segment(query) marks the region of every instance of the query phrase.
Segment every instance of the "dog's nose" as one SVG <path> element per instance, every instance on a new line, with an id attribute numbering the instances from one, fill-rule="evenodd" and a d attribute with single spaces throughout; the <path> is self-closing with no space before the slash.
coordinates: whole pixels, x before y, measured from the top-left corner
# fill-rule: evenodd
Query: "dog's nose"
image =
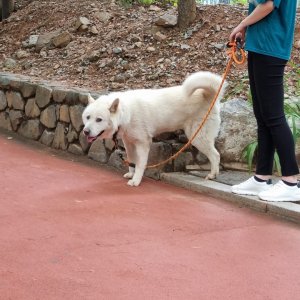
<path id="1" fill-rule="evenodd" d="M 88 136 L 90 132 L 90 130 L 88 129 L 84 129 L 83 131 L 84 135 Z"/>

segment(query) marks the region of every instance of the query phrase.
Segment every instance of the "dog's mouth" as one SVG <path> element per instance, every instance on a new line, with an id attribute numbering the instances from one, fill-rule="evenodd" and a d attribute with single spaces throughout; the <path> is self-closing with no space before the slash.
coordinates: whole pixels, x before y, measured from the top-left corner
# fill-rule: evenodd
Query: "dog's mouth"
<path id="1" fill-rule="evenodd" d="M 91 136 L 87 136 L 87 139 L 89 143 L 92 143 L 93 142 L 104 133 L 104 129 L 103 131 L 101 131 L 98 135 L 93 137 Z"/>

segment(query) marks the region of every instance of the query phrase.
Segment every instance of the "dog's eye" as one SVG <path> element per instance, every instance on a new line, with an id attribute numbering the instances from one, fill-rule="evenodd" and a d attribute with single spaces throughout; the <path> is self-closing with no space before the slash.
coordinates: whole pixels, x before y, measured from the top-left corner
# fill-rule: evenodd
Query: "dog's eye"
<path id="1" fill-rule="evenodd" d="M 89 114 L 86 118 L 88 121 L 90 118 Z"/>
<path id="2" fill-rule="evenodd" d="M 96 122 L 101 122 L 103 120 L 100 118 L 96 118 Z"/>

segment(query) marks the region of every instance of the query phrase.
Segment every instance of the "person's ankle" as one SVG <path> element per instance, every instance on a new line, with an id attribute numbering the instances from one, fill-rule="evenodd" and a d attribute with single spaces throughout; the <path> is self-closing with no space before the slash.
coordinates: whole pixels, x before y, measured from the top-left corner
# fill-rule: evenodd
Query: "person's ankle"
<path id="1" fill-rule="evenodd" d="M 297 184 L 298 182 L 298 181 L 296 176 L 283 176 L 281 177 L 282 181 L 293 184 Z"/>
<path id="2" fill-rule="evenodd" d="M 272 176 L 270 175 L 263 175 L 255 174 L 254 177 L 262 181 L 266 181 L 270 180 Z"/>

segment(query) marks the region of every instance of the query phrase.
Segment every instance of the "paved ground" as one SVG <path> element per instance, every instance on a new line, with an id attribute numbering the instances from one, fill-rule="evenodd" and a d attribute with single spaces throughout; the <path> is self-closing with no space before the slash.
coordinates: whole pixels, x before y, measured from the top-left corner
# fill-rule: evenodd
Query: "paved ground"
<path id="1" fill-rule="evenodd" d="M 128 187 L 120 174 L 82 162 L 72 161 L 72 156 L 60 157 L 52 151 L 8 139 L 0 134 L 0 300 L 60 299 L 75 300 L 121 299 L 190 300 L 213 300 L 300 299 L 299 273 L 300 269 L 300 226 L 280 219 L 201 194 L 178 188 L 164 183 L 146 179 L 139 188 Z"/>

